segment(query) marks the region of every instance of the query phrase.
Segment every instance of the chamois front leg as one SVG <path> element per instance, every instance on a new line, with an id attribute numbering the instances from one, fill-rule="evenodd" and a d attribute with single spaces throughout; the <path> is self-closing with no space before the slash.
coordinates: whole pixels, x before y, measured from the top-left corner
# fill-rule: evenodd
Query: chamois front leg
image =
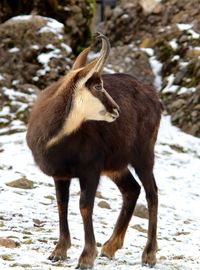
<path id="1" fill-rule="evenodd" d="M 60 233 L 59 240 L 54 250 L 50 256 L 49 255 L 49 259 L 53 262 L 66 259 L 67 257 L 67 249 L 69 249 L 71 245 L 70 235 L 69 230 L 67 217 L 68 213 L 68 209 L 69 193 L 70 180 L 69 179 L 61 180 L 54 178 L 56 191 L 56 195 L 59 214 L 59 227 Z"/>
<path id="2" fill-rule="evenodd" d="M 84 177 L 80 178 L 81 195 L 80 196 L 80 210 L 83 221 L 85 237 L 85 243 L 84 248 L 81 255 L 79 259 L 78 265 L 76 269 L 89 269 L 93 268 L 93 264 L 95 259 L 97 255 L 97 251 L 96 244 L 93 227 L 92 220 L 93 209 L 95 196 L 99 180 L 100 175 L 93 176 L 91 175 L 88 177 Z"/>

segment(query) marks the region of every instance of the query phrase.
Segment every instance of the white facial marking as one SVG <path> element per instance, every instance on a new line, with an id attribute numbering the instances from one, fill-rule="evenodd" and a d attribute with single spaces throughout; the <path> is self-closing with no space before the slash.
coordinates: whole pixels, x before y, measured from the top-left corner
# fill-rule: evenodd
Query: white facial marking
<path id="1" fill-rule="evenodd" d="M 47 143 L 47 147 L 52 145 L 54 144 L 61 139 L 66 135 L 68 135 L 74 132 L 80 127 L 82 123 L 88 120 L 104 121 L 111 122 L 115 121 L 118 117 L 119 115 L 117 110 L 112 113 L 109 113 L 106 109 L 102 102 L 96 97 L 85 87 L 81 87 L 81 90 L 80 88 L 75 90 L 73 99 L 72 103 L 72 107 L 70 112 L 66 119 L 62 128 L 59 133 L 55 136 Z"/>

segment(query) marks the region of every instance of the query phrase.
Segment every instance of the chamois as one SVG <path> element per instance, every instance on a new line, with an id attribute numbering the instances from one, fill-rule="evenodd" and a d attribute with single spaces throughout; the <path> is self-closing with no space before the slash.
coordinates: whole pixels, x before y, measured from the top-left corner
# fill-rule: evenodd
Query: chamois
<path id="1" fill-rule="evenodd" d="M 112 258 L 117 250 L 122 247 L 126 231 L 140 193 L 140 186 L 129 170 L 128 165 L 133 167 L 141 182 L 146 193 L 149 215 L 148 238 L 142 256 L 142 264 L 151 267 L 155 265 L 156 261 L 157 242 L 156 238 L 158 201 L 157 188 L 153 173 L 154 157 L 154 149 L 162 111 L 162 107 L 157 94 L 153 87 L 144 84 L 131 75 L 123 74 L 101 74 L 110 50 L 110 44 L 107 37 L 100 33 L 96 38 L 101 39 L 102 47 L 99 56 L 89 63 L 86 63 L 90 47 L 82 51 L 69 72 L 62 78 L 41 92 L 31 112 L 27 132 L 27 143 L 31 150 L 36 163 L 45 174 L 53 177 L 55 184 L 59 218 L 59 240 L 49 259 L 54 262 L 59 260 L 66 259 L 66 254 L 71 245 L 70 234 L 68 224 L 68 207 L 70 180 L 78 177 L 80 185 L 80 211 L 83 221 L 85 237 L 85 245 L 79 259 L 77 269 L 83 269 L 92 268 L 97 254 L 97 250 L 92 221 L 93 206 L 96 192 L 101 175 L 106 175 L 110 177 L 120 190 L 123 200 L 122 208 L 110 239 L 103 245 L 101 255 Z"/>

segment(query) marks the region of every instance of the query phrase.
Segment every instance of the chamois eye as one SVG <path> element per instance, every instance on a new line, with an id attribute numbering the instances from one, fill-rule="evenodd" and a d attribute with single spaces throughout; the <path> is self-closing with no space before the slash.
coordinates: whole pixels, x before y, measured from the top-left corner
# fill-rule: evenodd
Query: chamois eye
<path id="1" fill-rule="evenodd" d="M 95 86 L 94 84 L 94 89 L 98 91 L 101 91 L 102 89 L 102 84 L 96 84 Z"/>

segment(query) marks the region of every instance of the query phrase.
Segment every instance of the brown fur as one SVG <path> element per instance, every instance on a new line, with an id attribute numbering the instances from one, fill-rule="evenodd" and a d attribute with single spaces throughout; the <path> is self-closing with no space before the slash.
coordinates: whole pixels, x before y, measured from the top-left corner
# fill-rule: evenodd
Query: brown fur
<path id="1" fill-rule="evenodd" d="M 94 165 L 93 158 L 97 158 L 96 166 L 98 163 L 100 171 L 118 171 L 126 168 L 129 163 L 135 166 L 143 154 L 153 148 L 155 141 L 155 134 L 158 128 L 160 119 L 161 107 L 156 93 L 151 87 L 145 87 L 134 78 L 129 75 L 121 74 L 116 74 L 112 75 L 103 75 L 104 86 L 107 91 L 119 105 L 120 109 L 120 117 L 113 123 L 90 121 L 83 123 L 82 127 L 75 133 L 65 138 L 58 144 L 49 149 L 45 149 L 47 141 L 60 130 L 64 121 L 68 114 L 68 102 L 71 97 L 71 92 L 63 88 L 63 92 L 58 95 L 54 95 L 56 87 L 60 86 L 60 81 L 42 92 L 32 112 L 29 122 L 29 126 L 27 134 L 27 142 L 33 153 L 36 162 L 43 172 L 51 176 L 62 176 L 79 177 L 79 170 L 75 168 L 68 168 L 68 162 L 73 163 L 73 155 L 75 155 L 74 165 L 78 167 L 82 166 L 82 162 Z M 68 150 L 70 156 L 67 157 Z M 153 163 L 152 157 L 150 162 Z"/>
<path id="2" fill-rule="evenodd" d="M 111 177 L 121 191 L 123 198 L 123 205 L 112 236 L 103 246 L 102 254 L 109 257 L 113 256 L 116 250 L 122 247 L 125 233 L 140 192 L 140 187 L 127 168 L 129 163 L 133 166 L 143 185 L 146 193 L 149 210 L 149 227 L 147 244 L 144 250 L 142 258 L 143 263 L 153 267 L 156 261 L 155 253 L 157 248 L 156 235 L 157 211 L 157 188 L 153 174 L 154 154 L 154 148 L 162 110 L 161 105 L 155 90 L 139 81 L 130 75 L 122 74 L 103 75 L 93 74 L 85 84 L 92 94 L 100 100 L 108 112 L 112 113 L 114 109 L 120 109 L 120 116 L 112 123 L 101 121 L 84 121 L 77 130 L 70 134 L 65 134 L 54 144 L 47 147 L 48 142 L 60 131 L 71 110 L 74 90 L 78 79 L 83 75 L 81 69 L 78 75 L 71 76 L 69 81 L 65 77 L 42 92 L 32 111 L 29 122 L 27 136 L 27 141 L 36 162 L 40 168 L 45 174 L 54 177 L 56 187 L 60 221 L 60 239 L 56 248 L 50 257 L 54 261 L 63 257 L 70 245 L 70 238 L 67 220 L 67 211 L 70 179 L 74 177 L 79 178 L 81 190 L 80 207 L 84 225 L 85 235 L 85 246 L 79 260 L 79 265 L 81 269 L 92 266 L 96 255 L 96 246 L 92 223 L 92 217 L 94 198 L 101 174 L 106 174 Z M 95 90 L 94 85 L 103 81 L 104 88 L 116 103 L 109 99 L 104 92 Z M 67 243 L 63 245 L 63 239 Z M 79 60 L 81 66 L 83 61 Z"/>

